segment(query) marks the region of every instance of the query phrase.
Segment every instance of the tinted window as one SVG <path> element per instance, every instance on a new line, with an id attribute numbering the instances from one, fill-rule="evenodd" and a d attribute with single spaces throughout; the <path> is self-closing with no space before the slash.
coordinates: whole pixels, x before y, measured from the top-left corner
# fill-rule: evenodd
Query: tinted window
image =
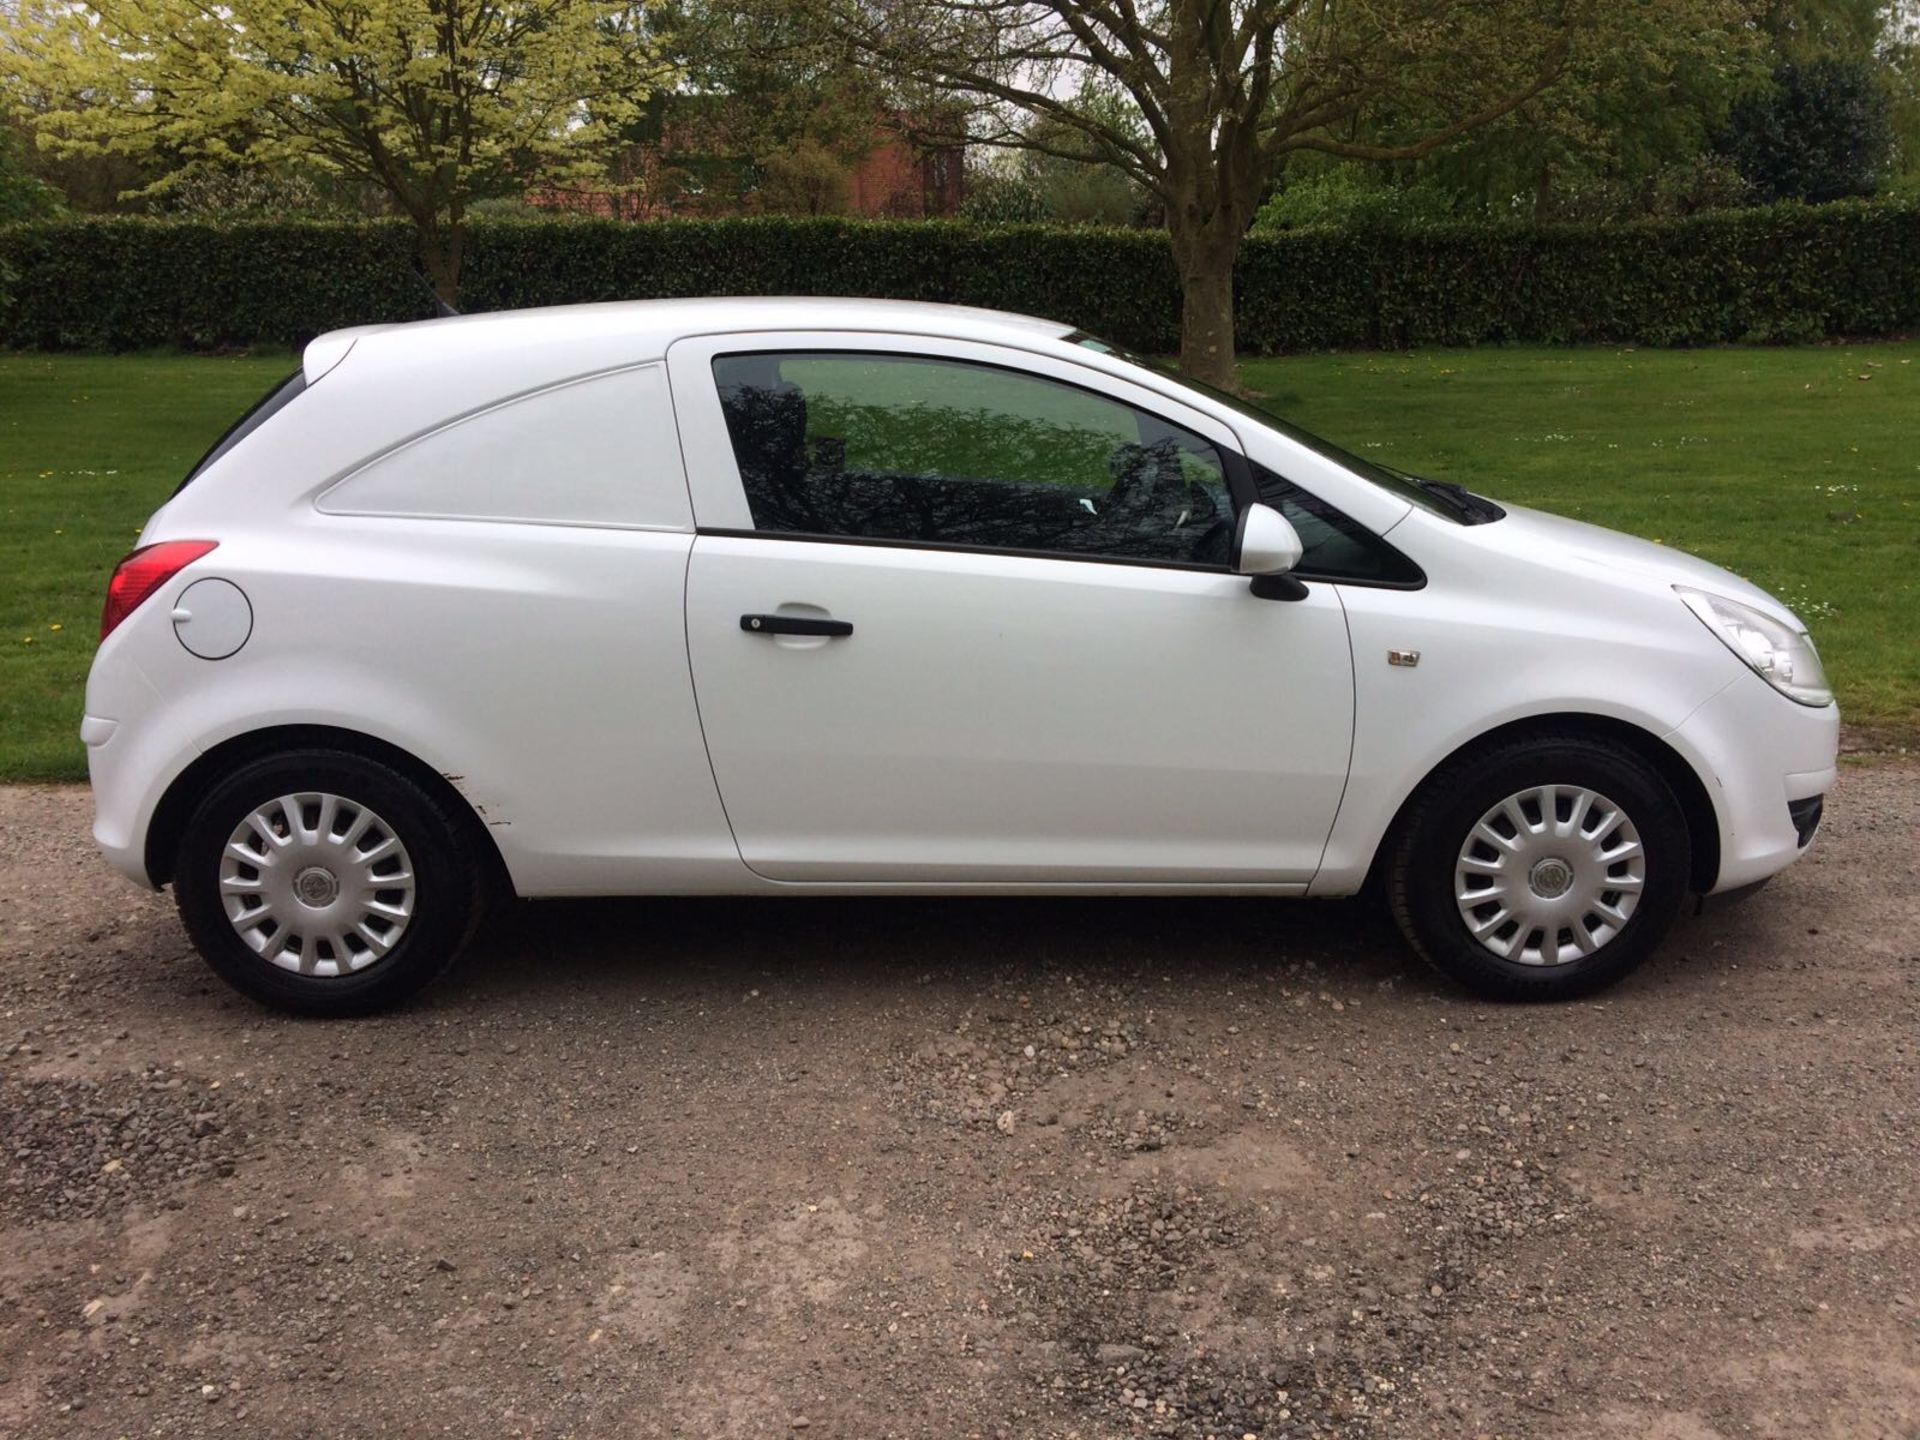
<path id="1" fill-rule="evenodd" d="M 1229 407 L 1261 425 L 1278 432 L 1358 476 L 1427 511 L 1456 521 L 1462 519 L 1459 507 L 1442 502 L 1411 477 L 1362 458 L 1238 396 L 1183 373 L 1177 369 L 1110 344 L 1083 332 L 1072 332 L 1064 338 L 1073 343 L 1151 371 Z"/>
<path id="2" fill-rule="evenodd" d="M 1284 513 L 1303 542 L 1303 556 L 1295 572 L 1299 577 L 1354 581 L 1393 586 L 1424 584 L 1423 572 L 1396 549 L 1335 508 L 1255 462 L 1251 467 L 1260 500 Z"/>
<path id="3" fill-rule="evenodd" d="M 1199 436 L 1108 398 L 1048 379 L 990 366 L 911 356 L 838 353 L 724 355 L 713 362 L 716 382 L 754 525 L 760 530 L 820 536 L 958 545 L 1187 564 L 1225 565 L 1231 540 L 1233 515 L 1220 452 Z"/>
<path id="4" fill-rule="evenodd" d="M 464 418 L 379 457 L 324 493 L 319 508 L 334 513 L 683 529 L 692 521 L 663 367 L 652 365 L 583 379 L 512 400 Z"/>

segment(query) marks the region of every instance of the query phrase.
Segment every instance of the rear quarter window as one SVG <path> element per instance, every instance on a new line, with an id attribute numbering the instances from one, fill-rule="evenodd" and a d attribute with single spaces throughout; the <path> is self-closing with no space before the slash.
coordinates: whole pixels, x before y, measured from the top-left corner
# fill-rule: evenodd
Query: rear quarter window
<path id="1" fill-rule="evenodd" d="M 365 464 L 321 495 L 318 506 L 325 513 L 637 528 L 690 529 L 691 513 L 663 365 L 656 364 L 576 380 L 484 409 L 427 433 Z"/>

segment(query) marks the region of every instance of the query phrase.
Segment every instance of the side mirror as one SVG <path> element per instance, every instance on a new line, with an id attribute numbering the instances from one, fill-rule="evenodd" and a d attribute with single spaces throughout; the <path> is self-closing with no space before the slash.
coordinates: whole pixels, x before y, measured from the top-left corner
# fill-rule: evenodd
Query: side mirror
<path id="1" fill-rule="evenodd" d="M 1238 574 L 1256 576 L 1284 575 L 1299 565 L 1303 552 L 1302 542 L 1291 523 L 1277 510 L 1265 504 L 1255 503 L 1244 509 L 1237 520 L 1231 555 L 1231 569 Z"/>
<path id="2" fill-rule="evenodd" d="M 1231 554 L 1231 568 L 1235 573 L 1252 576 L 1251 593 L 1261 599 L 1296 601 L 1307 597 L 1307 587 L 1289 573 L 1301 562 L 1303 545 L 1292 524 L 1277 509 L 1257 502 L 1241 512 L 1236 525 Z"/>

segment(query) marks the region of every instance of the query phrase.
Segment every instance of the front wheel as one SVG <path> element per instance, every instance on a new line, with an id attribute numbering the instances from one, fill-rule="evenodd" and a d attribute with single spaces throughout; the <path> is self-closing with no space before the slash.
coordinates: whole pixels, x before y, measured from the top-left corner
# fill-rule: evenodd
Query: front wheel
<path id="1" fill-rule="evenodd" d="M 1448 763 L 1415 797 L 1397 835 L 1391 859 L 1390 898 L 1395 917 L 1414 948 L 1435 967 L 1481 994 L 1506 999 L 1563 999 L 1591 993 L 1622 978 L 1642 963 L 1664 936 L 1685 897 L 1691 861 L 1688 833 L 1679 803 L 1657 771 L 1630 751 L 1587 736 L 1567 734 L 1510 741 Z"/>
<path id="2" fill-rule="evenodd" d="M 187 823 L 174 873 L 176 900 L 190 938 L 211 967 L 242 994 L 281 1010 L 317 1017 L 366 1014 L 409 998 L 444 971 L 470 937 L 481 912 L 483 872 L 465 827 L 440 801 L 394 769 L 348 752 L 314 749 L 265 757 L 246 763 L 210 790 Z"/>

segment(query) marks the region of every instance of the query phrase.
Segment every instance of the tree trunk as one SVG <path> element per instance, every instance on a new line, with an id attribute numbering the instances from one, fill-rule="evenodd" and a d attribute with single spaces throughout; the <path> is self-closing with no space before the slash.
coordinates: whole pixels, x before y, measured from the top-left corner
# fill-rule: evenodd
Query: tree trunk
<path id="1" fill-rule="evenodd" d="M 423 225 L 418 227 L 422 260 L 430 283 L 438 299 L 451 310 L 457 308 L 465 237 L 464 218 L 445 225 Z"/>
<path id="2" fill-rule="evenodd" d="M 1173 249 L 1182 289 L 1182 319 L 1179 361 L 1183 372 L 1202 381 L 1227 390 L 1236 389 L 1233 290 L 1233 268 L 1241 238 L 1236 227 L 1216 222 L 1197 236 L 1172 235 Z"/>

